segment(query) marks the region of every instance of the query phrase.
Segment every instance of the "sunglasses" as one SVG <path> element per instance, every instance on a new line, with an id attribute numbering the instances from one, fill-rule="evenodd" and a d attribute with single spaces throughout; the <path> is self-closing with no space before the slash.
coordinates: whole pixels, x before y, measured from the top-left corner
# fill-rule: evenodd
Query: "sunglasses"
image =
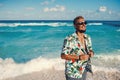
<path id="1" fill-rule="evenodd" d="M 81 25 L 85 24 L 86 26 L 87 22 L 86 21 L 84 22 L 79 22 L 75 24 L 77 25 Z"/>

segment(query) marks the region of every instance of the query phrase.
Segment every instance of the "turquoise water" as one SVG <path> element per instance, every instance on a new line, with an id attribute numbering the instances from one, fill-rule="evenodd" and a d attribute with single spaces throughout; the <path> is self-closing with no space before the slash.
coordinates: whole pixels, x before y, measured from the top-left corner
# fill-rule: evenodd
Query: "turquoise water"
<path id="1" fill-rule="evenodd" d="M 4 21 L 0 23 L 0 58 L 4 59 L 8 58 L 12 58 L 15 62 L 19 63 L 28 61 L 39 57 L 48 58 L 59 58 L 60 56 L 60 54 L 63 43 L 64 38 L 68 35 L 72 34 L 75 30 L 73 26 L 71 21 L 52 21 L 54 22 L 45 21 L 41 22 L 37 21 L 31 21 L 23 22 L 25 21 L 19 22 L 15 21 L 11 22 L 4 22 Z M 119 56 L 120 48 L 120 27 L 111 25 L 103 24 L 103 22 L 91 23 L 89 22 L 87 26 L 87 31 L 86 33 L 90 35 L 92 39 L 93 47 L 94 50 L 96 54 L 97 55 L 102 54 L 100 55 L 109 54 L 118 54 Z M 120 24 L 120 23 L 116 23 L 119 24 Z"/>

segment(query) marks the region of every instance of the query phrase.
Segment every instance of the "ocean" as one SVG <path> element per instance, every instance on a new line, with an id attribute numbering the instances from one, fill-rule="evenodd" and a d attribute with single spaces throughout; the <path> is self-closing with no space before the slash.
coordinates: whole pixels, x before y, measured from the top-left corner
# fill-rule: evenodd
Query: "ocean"
<path id="1" fill-rule="evenodd" d="M 64 60 L 61 60 L 60 57 L 62 47 L 64 38 L 69 35 L 75 32 L 72 21 L 70 20 L 0 20 L 0 80 L 25 74 L 34 72 L 39 71 L 53 67 L 57 70 L 64 70 Z M 93 49 L 95 53 L 95 55 L 92 59 L 93 71 L 98 71 L 111 72 L 109 71 L 115 72 L 115 71 L 120 73 L 120 25 L 120 21 L 88 21 L 86 34 L 88 34 L 91 36 Z M 120 80 L 120 78 L 118 79 L 113 79 L 116 80 Z M 102 79 L 97 79 L 100 80 Z"/>

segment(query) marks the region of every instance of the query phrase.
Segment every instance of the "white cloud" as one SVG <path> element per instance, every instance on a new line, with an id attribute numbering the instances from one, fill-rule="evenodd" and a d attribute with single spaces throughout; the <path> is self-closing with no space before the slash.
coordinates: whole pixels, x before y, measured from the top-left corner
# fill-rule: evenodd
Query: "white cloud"
<path id="1" fill-rule="evenodd" d="M 28 7 L 24 9 L 28 10 L 34 10 L 36 8 L 30 7 Z"/>
<path id="2" fill-rule="evenodd" d="M 112 11 L 109 11 L 109 14 L 112 14 Z"/>
<path id="3" fill-rule="evenodd" d="M 107 11 L 107 7 L 103 6 L 102 5 L 99 9 L 100 12 L 106 12 Z"/>
<path id="4" fill-rule="evenodd" d="M 75 10 L 70 11 L 73 13 L 75 13 Z"/>
<path id="5" fill-rule="evenodd" d="M 55 0 L 51 0 L 51 2 L 55 2 Z"/>
<path id="6" fill-rule="evenodd" d="M 40 4 L 42 5 L 48 5 L 50 3 L 47 1 L 45 1 Z"/>
<path id="7" fill-rule="evenodd" d="M 55 0 L 49 0 L 51 1 L 47 1 L 41 2 L 41 5 L 48 5 L 55 2 Z"/>
<path id="8" fill-rule="evenodd" d="M 62 11 L 60 12 L 65 11 L 65 7 L 63 6 L 56 5 L 55 7 L 50 8 L 46 7 L 48 8 L 44 8 L 44 12 L 55 12 L 60 11 Z"/>
<path id="9" fill-rule="evenodd" d="M 5 13 L 9 14 L 13 14 L 15 12 L 11 11 L 6 11 Z"/>

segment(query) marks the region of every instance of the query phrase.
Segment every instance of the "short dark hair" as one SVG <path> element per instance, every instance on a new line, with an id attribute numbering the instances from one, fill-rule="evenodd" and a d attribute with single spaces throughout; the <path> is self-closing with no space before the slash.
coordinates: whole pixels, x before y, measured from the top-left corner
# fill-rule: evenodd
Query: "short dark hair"
<path id="1" fill-rule="evenodd" d="M 77 16 L 73 21 L 74 26 L 75 25 L 77 20 L 79 19 L 83 19 L 85 18 L 81 16 Z"/>

